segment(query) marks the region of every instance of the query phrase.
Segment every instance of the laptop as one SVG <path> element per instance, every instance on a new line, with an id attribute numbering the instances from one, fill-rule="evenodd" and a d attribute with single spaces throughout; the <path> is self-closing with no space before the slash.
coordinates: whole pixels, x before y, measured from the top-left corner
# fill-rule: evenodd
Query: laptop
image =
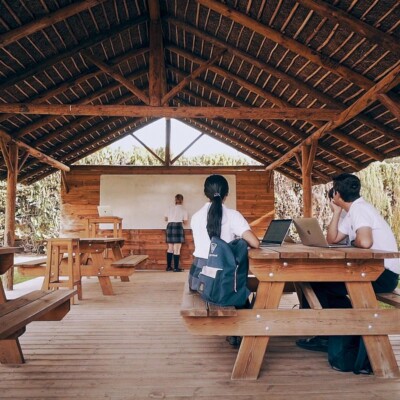
<path id="1" fill-rule="evenodd" d="M 329 244 L 316 218 L 298 218 L 294 220 L 294 224 L 299 235 L 303 245 L 310 246 L 332 248 L 342 248 L 351 247 L 350 245 L 337 243 L 338 244 Z"/>
<path id="2" fill-rule="evenodd" d="M 277 219 L 271 221 L 265 233 L 263 238 L 260 242 L 260 247 L 266 247 L 281 246 L 289 230 L 290 226 L 292 222 L 292 219 Z"/>
<path id="3" fill-rule="evenodd" d="M 113 212 L 111 206 L 103 205 L 105 206 L 99 206 L 97 207 L 98 211 L 99 217 L 104 217 L 113 216 Z"/>

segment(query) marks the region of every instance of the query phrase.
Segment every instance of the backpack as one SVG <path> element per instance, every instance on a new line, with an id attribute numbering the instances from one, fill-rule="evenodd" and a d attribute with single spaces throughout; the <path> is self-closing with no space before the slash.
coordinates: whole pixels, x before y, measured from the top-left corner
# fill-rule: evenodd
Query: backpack
<path id="1" fill-rule="evenodd" d="M 330 336 L 328 343 L 328 360 L 332 368 L 339 371 L 347 372 L 351 371 L 356 374 L 372 374 L 372 368 L 368 358 L 365 346 L 361 336 Z"/>
<path id="2" fill-rule="evenodd" d="M 203 266 L 202 270 L 199 275 L 199 282 L 197 290 L 203 300 L 221 306 L 229 306 L 244 307 L 247 303 L 250 292 L 247 287 L 247 281 L 249 265 L 248 258 L 247 242 L 242 239 L 237 239 L 229 243 L 217 237 L 212 237 L 211 239 L 209 255 L 207 261 L 207 265 Z"/>

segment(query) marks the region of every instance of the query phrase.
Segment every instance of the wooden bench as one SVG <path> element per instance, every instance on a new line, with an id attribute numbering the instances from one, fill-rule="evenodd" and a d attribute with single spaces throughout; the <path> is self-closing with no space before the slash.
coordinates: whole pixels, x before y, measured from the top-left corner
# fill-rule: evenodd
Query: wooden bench
<path id="1" fill-rule="evenodd" d="M 183 294 L 180 313 L 182 317 L 231 317 L 237 315 L 237 310 L 234 306 L 229 307 L 225 307 L 214 305 L 203 300 L 198 293 L 190 290 L 188 282 L 186 281 Z"/>
<path id="2" fill-rule="evenodd" d="M 376 296 L 378 300 L 379 301 L 392 306 L 396 308 L 400 308 L 400 289 L 398 288 L 393 291 L 394 292 L 388 293 L 384 293 L 376 294 Z"/>
<path id="3" fill-rule="evenodd" d="M 18 339 L 25 331 L 26 325 L 33 321 L 59 321 L 70 311 L 71 298 L 76 294 L 76 290 L 69 290 L 47 291 L 38 290 L 25 295 L 0 305 L 0 363 L 17 364 L 25 363 L 21 347 Z"/>
<path id="4" fill-rule="evenodd" d="M 130 255 L 128 256 L 123 258 L 112 262 L 111 265 L 115 267 L 122 267 L 122 268 L 126 267 L 131 268 L 135 267 L 143 262 L 149 258 L 149 256 L 147 255 Z"/>

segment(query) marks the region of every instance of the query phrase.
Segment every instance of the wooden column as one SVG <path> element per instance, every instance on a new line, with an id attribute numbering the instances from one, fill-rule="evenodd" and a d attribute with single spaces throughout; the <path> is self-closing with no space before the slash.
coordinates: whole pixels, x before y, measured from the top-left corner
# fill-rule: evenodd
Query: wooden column
<path id="1" fill-rule="evenodd" d="M 317 142 L 315 141 L 310 145 L 303 144 L 301 148 L 302 150 L 302 158 L 301 162 L 302 176 L 303 198 L 303 217 L 312 217 L 313 213 L 312 204 L 312 168 L 316 152 Z"/>
<path id="2" fill-rule="evenodd" d="M 18 168 L 18 147 L 14 142 L 9 142 L 8 146 L 4 145 L 2 147 L 3 155 L 6 162 L 8 172 L 7 177 L 7 193 L 6 204 L 5 221 L 4 244 L 6 246 L 14 246 L 15 240 L 15 221 L 16 199 Z M 13 290 L 13 268 L 10 268 L 5 275 L 5 286 L 7 290 Z"/>
<path id="3" fill-rule="evenodd" d="M 171 139 L 171 120 L 168 118 L 166 118 L 166 137 L 165 156 L 165 165 L 170 167 L 171 163 L 170 145 Z"/>

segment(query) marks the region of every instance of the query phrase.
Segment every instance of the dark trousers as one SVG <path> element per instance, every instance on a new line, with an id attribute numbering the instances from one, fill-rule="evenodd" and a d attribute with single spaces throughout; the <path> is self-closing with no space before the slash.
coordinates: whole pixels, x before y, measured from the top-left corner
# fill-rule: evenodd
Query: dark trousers
<path id="1" fill-rule="evenodd" d="M 313 282 L 311 285 L 323 308 L 351 308 L 351 302 L 347 295 L 347 290 L 345 284 L 341 282 Z M 399 275 L 385 269 L 376 281 L 372 282 L 372 285 L 375 293 L 384 293 L 391 292 L 398 286 Z M 308 303 L 303 295 L 302 304 L 302 308 L 310 308 Z"/>

